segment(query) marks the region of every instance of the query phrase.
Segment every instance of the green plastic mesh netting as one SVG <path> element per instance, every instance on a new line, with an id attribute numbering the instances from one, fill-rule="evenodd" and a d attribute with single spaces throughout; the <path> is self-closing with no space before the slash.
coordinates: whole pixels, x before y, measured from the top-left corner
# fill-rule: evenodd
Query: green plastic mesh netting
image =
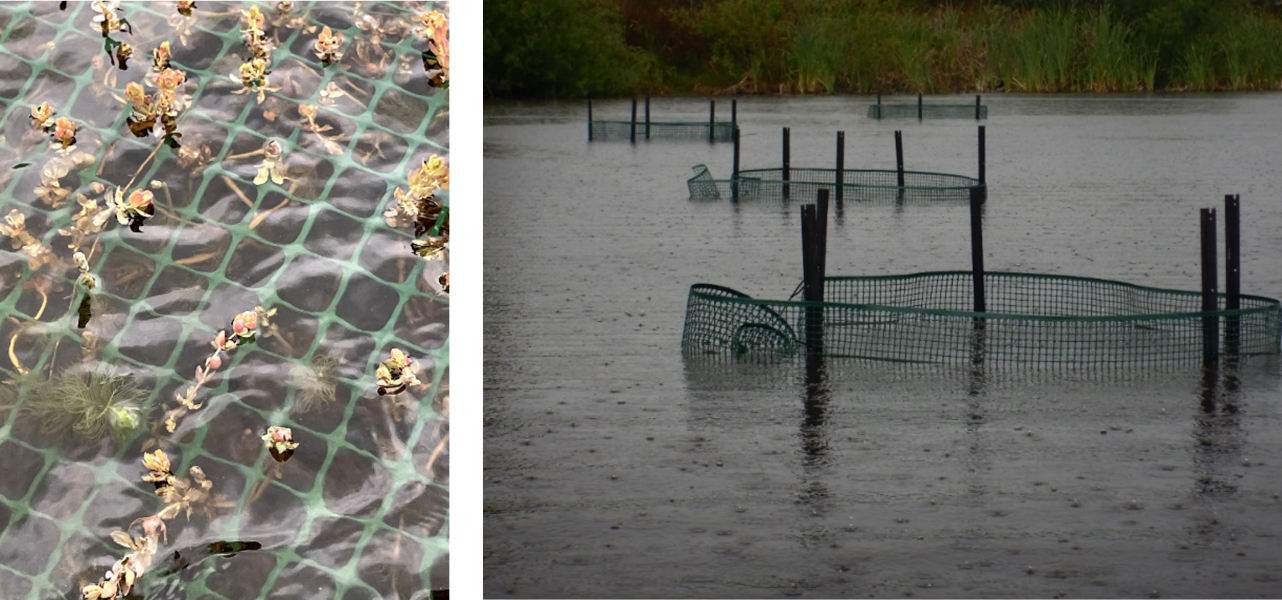
<path id="1" fill-rule="evenodd" d="M 988 107 L 971 104 L 957 104 L 953 105 L 939 104 L 874 104 L 869 106 L 867 117 L 874 119 L 909 118 L 922 119 L 988 119 Z"/>
<path id="2" fill-rule="evenodd" d="M 903 186 L 899 181 L 899 171 L 893 170 L 843 169 L 842 184 L 836 185 L 837 169 L 811 168 L 790 168 L 788 181 L 784 181 L 783 168 L 749 169 L 741 170 L 737 179 L 714 179 L 705 165 L 695 165 L 694 174 L 687 182 L 691 200 L 729 199 L 736 200 L 782 200 L 790 198 L 813 200 L 820 189 L 829 189 L 833 199 L 875 202 L 930 201 L 969 201 L 971 187 L 978 187 L 982 189 L 981 198 L 986 198 L 987 186 L 977 179 L 959 175 L 914 171 L 903 171 Z"/>
<path id="3" fill-rule="evenodd" d="M 822 327 L 811 327 L 821 337 L 823 355 L 905 363 L 972 363 L 978 356 L 986 365 L 1019 368 L 1037 366 L 1081 368 L 1179 366 L 1194 364 L 1203 358 L 1204 326 L 1209 318 L 1219 322 L 1216 345 L 1241 356 L 1278 354 L 1282 313 L 1278 300 L 1242 295 L 1240 309 L 1200 313 L 1201 293 L 1143 287 L 1114 281 L 1055 275 L 989 272 L 984 277 L 988 312 L 972 312 L 972 273 L 967 271 L 868 277 L 826 277 L 823 303 L 755 299 L 728 288 L 704 284 L 693 285 L 689 294 L 681 347 L 689 355 L 732 353 L 792 353 L 807 346 L 807 312 L 822 319 Z"/>
<path id="4" fill-rule="evenodd" d="M 108 537 L 165 506 L 142 479 L 142 448 L 156 447 L 151 426 L 211 352 L 210 341 L 238 313 L 259 305 L 279 310 L 257 343 L 232 351 L 175 433 L 157 435 L 179 475 L 200 466 L 229 504 L 211 519 L 198 513 L 168 520 L 167 540 L 136 588 L 147 598 L 428 598 L 431 589 L 448 589 L 448 431 L 449 300 L 437 279 L 448 266 L 412 255 L 409 232 L 388 227 L 381 214 L 410 171 L 431 155 L 448 156 L 448 92 L 428 85 L 421 54 L 427 43 L 403 25 L 428 9 L 447 11 L 446 3 L 296 3 L 288 14 L 261 3 L 275 47 L 266 100 L 242 93 L 237 70 L 249 54 L 239 34 L 242 4 L 199 1 L 191 19 L 176 15 L 173 3 L 124 3 L 122 12 L 133 32 L 112 34 L 137 49 L 127 71 L 109 63 L 89 3 L 17 3 L 0 5 L 0 104 L 5 109 L 0 152 L 0 216 L 16 209 L 26 218 L 25 228 L 58 259 L 33 269 L 31 258 L 0 236 L 0 382 L 0 519 L 0 597 L 79 598 L 80 585 L 97 581 L 126 551 Z M 56 208 L 37 198 L 42 168 L 54 154 L 46 139 L 31 139 L 30 106 L 45 101 L 79 125 L 77 149 L 94 157 L 93 166 L 63 176 L 60 187 L 93 196 L 95 184 L 121 186 L 145 163 L 137 187 L 155 181 L 157 214 L 137 234 L 114 222 L 81 244 L 100 283 L 87 329 L 79 329 L 67 301 L 79 296 L 66 235 L 79 208 L 74 195 Z M 148 424 L 126 441 L 85 444 L 69 436 L 46 435 L 18 416 L 37 377 L 99 361 L 130 375 L 147 394 Z M 125 123 L 124 85 L 145 78 L 152 50 L 166 39 L 173 45 L 173 65 L 189 74 L 183 91 L 194 99 L 178 126 L 186 158 L 166 146 L 147 162 L 158 140 L 133 137 Z M 422 364 L 423 392 L 383 398 L 375 394 L 374 369 L 396 347 Z M 265 142 L 272 137 L 285 142 L 286 183 L 252 184 Z M 290 427 L 301 446 L 287 463 L 275 465 L 258 438 L 269 424 Z M 324 67 L 310 50 L 322 25 L 345 35 L 342 61 Z M 317 105 L 323 135 L 300 130 L 299 104 Z M 436 192 L 446 207 L 432 234 L 448 216 L 448 192 Z"/>

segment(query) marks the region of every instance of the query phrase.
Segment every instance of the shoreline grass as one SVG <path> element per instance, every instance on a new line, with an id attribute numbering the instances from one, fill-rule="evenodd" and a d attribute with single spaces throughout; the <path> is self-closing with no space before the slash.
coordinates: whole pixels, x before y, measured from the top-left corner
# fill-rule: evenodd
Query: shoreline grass
<path id="1" fill-rule="evenodd" d="M 493 97 L 571 97 L 636 94 L 758 94 L 1229 91 L 1282 89 L 1282 16 L 1245 0 L 1186 0 L 1176 3 L 1034 2 L 922 6 L 909 0 L 705 0 L 545 0 L 542 11 L 505 9 L 516 0 L 488 0 L 486 14 L 486 95 Z M 506 32 L 516 37 L 490 41 L 489 32 Z M 537 41 L 521 39 L 521 31 L 537 32 Z M 1195 19 L 1214 8 L 1216 19 Z M 525 26 L 516 28 L 508 20 L 520 17 Z M 543 12 L 557 19 L 538 22 Z"/>

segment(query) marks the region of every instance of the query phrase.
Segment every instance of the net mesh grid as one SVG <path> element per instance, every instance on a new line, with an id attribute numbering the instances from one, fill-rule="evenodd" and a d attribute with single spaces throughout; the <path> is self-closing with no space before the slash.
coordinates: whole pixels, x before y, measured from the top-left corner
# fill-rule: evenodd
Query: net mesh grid
<path id="1" fill-rule="evenodd" d="M 202 95 L 213 85 L 232 85 L 229 76 L 247 52 L 239 38 L 239 5 L 201 2 L 196 14 L 198 18 L 192 30 L 194 36 L 205 34 L 222 46 L 202 48 L 217 55 L 210 62 L 214 70 L 202 70 L 183 63 L 177 50 L 172 63 L 198 82 L 191 104 L 180 121 L 179 131 L 185 131 L 184 124 L 202 120 L 226 129 L 226 138 L 214 144 L 215 159 L 194 181 L 196 199 L 204 197 L 211 184 L 225 177 L 237 182 L 253 204 L 237 218 L 233 215 L 224 222 L 204 216 L 200 201 L 174 207 L 182 222 L 163 227 L 164 218 L 153 218 L 141 237 L 113 224 L 100 235 L 100 258 L 122 251 L 122 255 L 141 254 L 155 266 L 135 294 L 117 295 L 108 281 L 95 296 L 95 306 L 123 306 L 124 322 L 113 337 L 104 341 L 100 354 L 103 361 L 155 380 L 147 403 L 154 418 L 162 401 L 171 403 L 174 390 L 190 383 L 189 373 L 199 364 L 200 348 L 206 347 L 217 329 L 226 325 L 235 313 L 260 305 L 288 310 L 301 324 L 314 326 L 315 333 L 294 349 L 264 340 L 233 352 L 218 374 L 234 372 L 239 365 L 256 357 L 288 363 L 305 362 L 326 349 L 329 332 L 348 330 L 365 346 L 375 349 L 360 364 L 346 365 L 338 378 L 338 396 L 334 404 L 343 408 L 340 422 L 330 430 L 304 415 L 290 415 L 297 390 L 289 384 L 281 406 L 271 409 L 240 402 L 231 396 L 232 377 L 216 377 L 216 383 L 200 392 L 206 408 L 188 415 L 173 442 L 175 473 L 183 474 L 194 464 L 210 472 L 216 492 L 222 482 L 215 472 L 234 472 L 245 481 L 234 510 L 227 510 L 207 525 L 206 537 L 221 540 L 252 538 L 243 528 L 251 485 L 263 479 L 263 464 L 269 459 L 264 452 L 252 465 L 230 460 L 207 448 L 208 424 L 229 406 L 214 410 L 219 404 L 233 405 L 263 420 L 293 428 L 297 438 L 321 440 L 326 450 L 317 472 L 302 484 L 274 478 L 269 486 L 299 499 L 306 513 L 298 529 L 297 543 L 316 537 L 320 525 L 339 518 L 355 522 L 359 529 L 351 556 L 340 564 L 325 564 L 297 552 L 296 544 L 267 547 L 252 554 L 271 555 L 272 566 L 263 579 L 258 598 L 276 597 L 272 591 L 283 573 L 309 568 L 330 581 L 335 597 L 370 597 L 386 593 L 386 583 L 364 581 L 367 553 L 377 561 L 376 539 L 385 541 L 390 533 L 409 556 L 422 556 L 411 573 L 413 589 L 427 590 L 448 581 L 446 572 L 438 572 L 448 557 L 448 477 L 437 477 L 416 467 L 423 459 L 422 447 L 431 450 L 448 431 L 448 417 L 433 400 L 441 394 L 448 368 L 448 334 L 429 336 L 441 339 L 419 339 L 419 329 L 408 325 L 410 308 L 432 312 L 437 322 L 428 325 L 428 332 L 448 328 L 448 300 L 424 284 L 426 263 L 409 255 L 409 236 L 385 226 L 380 215 L 393 187 L 404 185 L 407 172 L 430 154 L 448 154 L 446 143 L 429 137 L 448 135 L 447 124 L 443 134 L 434 126 L 447 117 L 446 93 L 437 92 L 417 93 L 393 81 L 396 69 L 389 66 L 380 77 L 366 77 L 354 70 L 324 69 L 315 89 L 306 90 L 307 98 L 281 96 L 283 100 L 316 103 L 326 84 L 341 76 L 369 86 L 373 90 L 367 101 L 369 112 L 341 104 L 328 108 L 355 123 L 342 155 L 332 156 L 319 149 L 299 145 L 304 134 L 295 127 L 289 136 L 280 136 L 286 144 L 285 164 L 295 163 L 290 157 L 332 166 L 316 197 L 327 198 L 341 176 L 387 180 L 387 194 L 367 200 L 373 206 L 357 209 L 330 206 L 327 202 L 304 198 L 270 184 L 254 187 L 249 178 L 224 164 L 237 140 L 247 135 L 257 149 L 267 139 L 248 124 L 259 105 L 252 100 L 230 105 L 235 114 L 230 117 L 201 104 Z M 144 431 L 120 446 L 112 460 L 78 464 L 92 472 L 92 486 L 83 492 L 83 501 L 73 510 L 60 510 L 52 515 L 32 505 L 41 488 L 55 488 L 56 469 L 74 460 L 66 444 L 46 444 L 16 435 L 13 418 L 6 418 L 0 432 L 6 454 L 38 455 L 40 463 L 25 493 L 0 494 L 0 506 L 6 510 L 0 517 L 0 553 L 10 552 L 33 521 L 55 533 L 57 539 L 45 560 L 32 559 L 21 564 L 0 564 L 0 581 L 12 596 L 45 597 L 52 592 L 65 593 L 79 582 L 58 580 L 55 572 L 73 544 L 87 545 L 81 558 L 105 570 L 124 552 L 107 538 L 110 531 L 89 518 L 98 495 L 122 488 L 139 488 L 141 475 L 139 442 L 150 434 Z M 69 3 L 66 13 L 58 12 L 56 3 L 27 3 L 0 6 L 0 17 L 8 21 L 1 42 L 0 57 L 8 63 L 24 65 L 29 74 L 12 97 L 0 98 L 7 121 L 26 118 L 30 105 L 49 99 L 61 116 L 69 116 L 78 123 L 82 139 L 100 138 L 94 154 L 98 165 L 110 156 L 131 150 L 149 153 L 155 146 L 155 138 L 135 139 L 124 124 L 129 111 L 111 109 L 118 114 L 110 124 L 94 127 L 74 111 L 81 96 L 88 93 L 98 75 L 94 69 L 61 69 L 51 61 L 54 44 L 38 46 L 32 57 L 9 49 L 9 42 L 19 42 L 31 33 L 23 28 L 34 28 L 36 34 L 52 29 L 59 40 L 80 37 L 92 13 L 88 3 Z M 400 440 L 407 450 L 395 459 L 377 448 L 354 442 L 348 428 L 363 402 L 372 402 L 372 370 L 393 346 L 403 348 L 427 367 L 430 386 L 417 409 L 417 415 Z M 63 355 L 70 351 L 79 352 L 79 331 L 69 321 L 72 316 L 58 313 L 56 300 L 72 290 L 74 280 L 58 274 L 35 272 L 25 266 L 26 257 L 10 251 L 7 241 L 0 253 L 0 267 L 7 274 L 21 273 L 20 277 L 4 279 L 9 284 L 0 288 L 0 311 L 10 317 L 2 332 L 6 340 L 25 324 L 36 325 L 26 289 L 36 284 L 36 278 L 50 277 L 54 284 L 48 310 L 41 320 L 53 335 L 63 337 L 58 365 L 75 364 Z M 324 496 L 330 470 L 338 457 L 348 464 L 352 455 L 358 464 L 375 464 L 386 473 L 388 493 L 372 508 L 357 514 L 342 514 L 329 506 Z M 275 292 L 296 260 L 310 260 L 336 267 L 337 286 L 322 307 L 296 305 L 300 300 L 283 298 Z M 358 222 L 359 239 L 347 260 L 312 250 L 302 243 L 325 214 L 337 210 Z M 295 238 L 298 242 L 278 243 L 252 228 L 249 217 L 270 211 L 280 196 L 300 202 L 307 215 Z M 245 242 L 251 241 L 282 255 L 281 267 L 265 279 L 247 288 L 226 276 L 229 264 Z M 197 269 L 175 256 L 185 235 L 194 235 L 207 222 L 229 231 L 230 238 L 218 263 Z M 205 283 L 200 295 L 199 309 L 176 314 L 137 300 L 151 297 L 150 291 L 163 289 L 172 273 Z M 164 319 L 167 327 L 164 334 L 176 340 L 166 360 L 147 362 L 122 351 L 120 343 L 128 336 L 155 330 L 132 331 L 135 325 Z M 391 169 L 384 173 L 355 159 L 357 148 L 369 142 L 370 135 L 404 139 L 404 153 Z M 423 498 L 436 497 L 441 499 L 430 509 L 440 511 L 436 522 L 419 530 L 402 528 L 386 521 L 395 513 L 405 516 L 403 494 L 419 489 Z M 397 132 L 376 121 L 375 114 L 383 101 L 415 104 L 425 111 L 421 120 L 408 131 Z M 31 231 L 40 230 L 43 220 L 33 198 L 24 204 L 22 199 L 33 197 L 18 175 L 4 185 L 5 197 L 0 213 L 17 207 L 26 214 Z M 411 258 L 409 272 L 393 275 L 362 263 L 366 253 L 376 260 L 375 247 L 394 239 L 396 250 Z M 348 290 L 375 288 L 392 310 L 372 318 L 341 306 Z M 140 50 L 129 73 L 121 73 L 113 91 L 122 97 L 125 83 L 148 69 L 146 52 L 167 37 L 167 29 L 153 40 L 147 38 L 136 24 L 133 38 L 122 36 Z M 39 237 L 44 244 L 60 252 L 68 243 L 57 234 L 57 228 L 70 226 L 71 216 L 78 208 L 73 202 L 63 208 L 43 211 L 48 227 Z M 207 564 L 180 584 L 187 598 L 228 598 L 209 584 L 216 571 L 213 565 Z M 124 17 L 136 23 L 167 18 L 171 4 L 126 3 Z M 173 150 L 163 148 L 137 180 L 166 179 L 166 169 L 172 169 Z M 45 369 L 54 357 L 53 337 L 23 364 L 35 373 Z M 293 28 L 274 51 L 275 65 L 293 56 L 290 47 L 310 35 Z M 37 97 L 44 81 L 72 80 L 74 86 L 65 97 Z M 112 528 L 124 528 L 135 518 L 154 514 L 164 504 L 152 496 L 141 513 L 114 520 Z M 79 173 L 78 190 L 96 180 L 111 187 L 124 182 L 102 179 L 93 167 Z M 419 55 L 411 37 L 398 44 L 386 39 L 382 45 L 400 55 Z M 346 35 L 348 52 L 354 39 L 365 34 L 352 22 L 345 29 L 327 24 Z M 368 10 L 409 14 L 410 9 L 390 3 L 376 3 Z M 152 581 L 145 574 L 144 586 L 159 590 L 175 585 L 174 581 Z M 320 5 L 298 4 L 294 13 L 310 15 Z M 228 10 L 233 16 L 212 21 L 199 16 Z M 6 359 L 0 369 L 0 376 L 11 379 L 15 374 Z M 3 143 L 6 158 L 17 156 L 11 144 Z M 438 192 L 438 197 L 448 207 L 448 192 Z M 46 153 L 31 160 L 34 166 L 47 159 Z M 22 406 L 22 391 L 9 416 Z M 94 52 L 101 55 L 101 40 L 87 36 L 98 45 Z M 19 66 L 5 75 L 11 77 L 24 71 Z M 223 296 L 232 296 L 245 302 L 229 303 Z M 382 320 L 382 326 L 369 327 L 370 322 Z M 187 527 L 202 526 L 201 517 Z M 437 466 L 447 465 L 447 452 Z M 312 581 L 324 587 L 325 581 Z"/>
<path id="2" fill-rule="evenodd" d="M 658 141 L 685 141 L 732 142 L 736 124 L 730 121 L 674 122 L 614 121 L 593 120 L 589 123 L 592 141 L 627 141 L 634 138 L 639 141 L 651 140 Z"/>
<path id="3" fill-rule="evenodd" d="M 977 108 L 974 104 L 958 104 L 954 105 L 932 104 L 922 104 L 919 111 L 918 104 L 873 104 L 868 107 L 867 117 L 874 119 L 906 118 L 935 119 L 974 119 L 979 120 L 988 118 L 988 107 L 982 105 Z"/>
<path id="4" fill-rule="evenodd" d="M 981 198 L 986 197 L 987 189 L 985 184 L 976 179 L 960 175 L 917 171 L 903 171 L 904 186 L 898 184 L 898 170 L 844 169 L 842 175 L 842 183 L 837 186 L 837 169 L 793 167 L 789 169 L 789 179 L 785 182 L 782 168 L 741 169 L 738 177 L 722 180 L 714 179 L 705 164 L 692 167 L 694 174 L 687 182 L 691 200 L 715 200 L 719 199 L 780 201 L 791 198 L 814 199 L 818 190 L 828 189 L 832 199 L 885 203 L 913 201 L 969 202 L 971 187 L 981 187 Z"/>
<path id="5" fill-rule="evenodd" d="M 690 355 L 726 353 L 786 353 L 799 351 L 821 334 L 824 355 L 904 363 L 957 364 L 980 362 L 991 367 L 1141 368 L 1195 364 L 1203 358 L 1204 326 L 1209 319 L 1217 323 L 1216 348 L 1236 348 L 1238 356 L 1278 355 L 1282 318 L 1278 300 L 1243 294 L 1239 310 L 1224 310 L 1224 294 L 1219 297 L 1220 311 L 1201 313 L 1201 293 L 1143 287 L 1121 282 L 1059 275 L 988 272 L 984 276 L 987 312 L 974 313 L 971 272 L 939 272 L 896 276 L 825 278 L 824 303 L 755 299 L 728 288 L 698 283 L 690 289 L 682 340 L 682 351 Z M 822 316 L 822 331 L 807 335 L 807 312 Z"/>

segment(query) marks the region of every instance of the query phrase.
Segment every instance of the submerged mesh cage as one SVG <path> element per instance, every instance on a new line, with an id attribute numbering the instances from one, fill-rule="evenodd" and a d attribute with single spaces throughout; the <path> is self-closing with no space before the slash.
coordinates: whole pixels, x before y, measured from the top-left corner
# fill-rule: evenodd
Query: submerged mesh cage
<path id="1" fill-rule="evenodd" d="M 919 119 L 974 119 L 979 120 L 988 118 L 988 107 L 971 104 L 944 105 L 940 104 L 874 104 L 869 106 L 867 117 L 874 119 L 908 118 Z"/>
<path id="2" fill-rule="evenodd" d="M 125 84 L 144 79 L 151 50 L 167 39 L 193 101 L 178 121 L 184 150 L 210 149 L 207 168 L 184 168 L 173 148 L 161 147 L 138 176 L 136 188 L 155 180 L 157 214 L 137 234 L 114 222 L 83 244 L 99 283 L 88 328 L 101 341 L 95 358 L 131 375 L 146 394 L 147 423 L 124 443 L 78 444 L 36 432 L 13 418 L 30 398 L 19 370 L 46 375 L 55 359 L 58 371 L 80 363 L 84 340 L 66 300 L 77 295 L 73 269 L 30 268 L 27 257 L 0 235 L 0 338 L 13 358 L 0 358 L 0 382 L 18 380 L 18 386 L 0 386 L 0 486 L 0 597 L 74 597 L 128 551 L 112 542 L 110 533 L 163 508 L 140 463 L 151 425 L 210 352 L 214 333 L 244 309 L 275 308 L 278 332 L 229 354 L 175 434 L 158 433 L 178 476 L 199 465 L 231 506 L 209 519 L 198 513 L 169 520 L 168 538 L 131 596 L 215 599 L 428 597 L 424 590 L 448 588 L 449 506 L 448 431 L 449 299 L 435 283 L 445 265 L 413 256 L 408 233 L 388 227 L 381 214 L 409 173 L 431 154 L 448 155 L 448 93 L 425 82 L 419 38 L 406 34 L 373 39 L 384 59 L 357 49 L 356 42 L 393 21 L 410 20 L 440 4 L 296 2 L 287 17 L 261 2 L 269 36 L 278 36 L 266 100 L 260 104 L 233 76 L 249 54 L 241 39 L 240 12 L 250 4 L 199 1 L 191 22 L 178 17 L 173 3 L 122 3 L 133 32 L 113 34 L 138 48 L 126 72 L 108 62 L 89 2 L 7 3 L 0 7 L 0 90 L 5 136 L 0 137 L 0 216 L 18 210 L 37 239 L 68 265 L 71 251 L 59 228 L 69 228 L 79 207 L 74 199 L 56 209 L 41 203 L 32 191 L 53 152 L 46 137 L 29 146 L 31 105 L 46 101 L 79 125 L 77 147 L 97 160 L 92 167 L 64 177 L 62 186 L 88 194 L 91 185 L 122 186 L 158 145 L 155 137 L 135 138 L 126 124 Z M 422 363 L 425 392 L 400 396 L 405 405 L 393 408 L 374 392 L 373 371 L 394 347 Z M 268 423 L 290 427 L 301 446 L 277 476 L 265 475 L 275 466 L 258 439 Z M 286 184 L 252 184 L 264 142 L 272 136 L 285 144 Z M 347 39 L 342 60 L 325 68 L 310 51 L 323 24 Z M 316 104 L 333 146 L 300 129 L 299 104 Z M 312 380 L 290 376 L 294 367 L 326 364 L 330 392 L 313 386 L 322 367 L 311 368 Z M 304 397 L 331 392 L 333 399 L 321 408 L 297 410 Z M 261 549 L 210 556 L 237 541 L 262 543 Z"/>
<path id="3" fill-rule="evenodd" d="M 633 139 L 638 140 L 726 142 L 733 141 L 736 124 L 729 121 L 694 121 L 688 122 L 602 121 L 594 120 L 589 122 L 591 141 L 625 141 Z"/>
<path id="4" fill-rule="evenodd" d="M 778 353 L 821 344 L 825 356 L 912 363 L 957 364 L 977 362 L 997 366 L 1149 367 L 1191 365 L 1202 359 L 1209 331 L 1215 347 L 1241 356 L 1278 354 L 1282 316 L 1278 300 L 1255 296 L 1241 296 L 1241 309 L 1200 312 L 1201 293 L 1143 287 L 1114 281 L 1056 275 L 989 272 L 984 275 L 987 313 L 973 313 L 972 274 L 967 271 L 872 277 L 835 277 L 825 279 L 824 303 L 754 299 L 728 288 L 697 283 L 690 289 L 681 347 L 686 354 Z M 808 317 L 819 336 L 806 336 Z"/>
<path id="5" fill-rule="evenodd" d="M 829 189 L 832 199 L 877 202 L 927 201 L 969 201 L 971 187 L 979 187 L 982 191 L 981 198 L 986 197 L 986 185 L 976 179 L 959 175 L 913 171 L 903 171 L 903 186 L 899 186 L 898 171 L 891 170 L 847 169 L 843 171 L 841 184 L 836 186 L 837 169 L 813 168 L 791 168 L 785 182 L 782 168 L 754 169 L 741 170 L 738 178 L 715 180 L 705 165 L 697 165 L 693 167 L 695 174 L 687 182 L 691 200 L 729 199 L 750 201 L 754 200 L 813 199 L 819 189 Z"/>

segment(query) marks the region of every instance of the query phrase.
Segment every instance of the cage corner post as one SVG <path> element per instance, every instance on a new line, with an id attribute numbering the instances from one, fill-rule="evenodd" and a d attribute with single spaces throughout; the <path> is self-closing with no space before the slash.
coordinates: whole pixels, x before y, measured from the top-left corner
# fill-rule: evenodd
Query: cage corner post
<path id="1" fill-rule="evenodd" d="M 1218 359 L 1219 333 L 1218 328 L 1218 317 L 1214 314 L 1219 310 L 1217 260 L 1216 221 L 1215 208 L 1202 208 L 1200 212 L 1201 268 L 1201 288 L 1202 332 L 1203 336 L 1202 351 L 1203 368 L 1213 368 Z"/>
<path id="2" fill-rule="evenodd" d="M 1240 195 L 1225 195 L 1224 219 L 1225 237 L 1225 311 L 1237 311 L 1241 309 L 1240 257 Z M 1240 349 L 1240 315 L 1229 315 L 1225 322 L 1225 343 L 1227 356 L 1236 360 Z"/>
<path id="3" fill-rule="evenodd" d="M 587 122 L 588 141 L 593 141 L 593 124 L 592 103 L 591 99 L 588 99 L 587 104 L 588 117 Z"/>

